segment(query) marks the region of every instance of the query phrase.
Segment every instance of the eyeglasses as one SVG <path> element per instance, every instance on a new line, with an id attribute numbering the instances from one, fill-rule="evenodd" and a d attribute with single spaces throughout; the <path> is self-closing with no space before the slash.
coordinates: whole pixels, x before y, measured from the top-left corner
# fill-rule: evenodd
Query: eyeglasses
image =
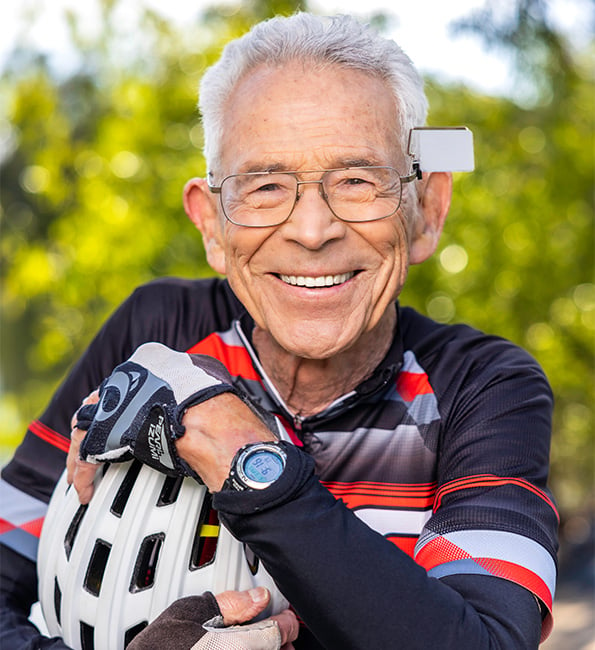
<path id="1" fill-rule="evenodd" d="M 347 222 L 368 222 L 386 218 L 394 214 L 401 204 L 403 183 L 408 183 L 419 177 L 416 172 L 408 176 L 401 176 L 396 169 L 386 166 L 365 166 L 324 170 L 319 180 L 299 180 L 298 176 L 317 173 L 321 171 L 252 172 L 227 176 L 218 187 L 209 185 L 210 191 L 220 195 L 221 206 L 227 219 L 235 225 L 250 227 L 268 227 L 280 225 L 290 217 L 300 197 L 300 186 L 315 183 L 319 185 L 320 195 L 337 218 Z"/>

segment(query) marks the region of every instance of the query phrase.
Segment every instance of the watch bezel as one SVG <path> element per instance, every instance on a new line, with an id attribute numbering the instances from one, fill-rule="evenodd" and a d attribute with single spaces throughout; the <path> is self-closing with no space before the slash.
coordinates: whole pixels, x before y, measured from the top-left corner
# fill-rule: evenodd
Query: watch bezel
<path id="1" fill-rule="evenodd" d="M 262 442 L 260 443 L 251 443 L 241 448 L 237 453 L 232 463 L 229 478 L 232 486 L 237 490 L 251 489 L 260 490 L 265 489 L 276 481 L 281 475 L 286 464 L 287 456 L 286 452 L 276 442 Z M 255 481 L 247 475 L 244 468 L 248 460 L 254 455 L 267 452 L 274 455 L 281 460 L 282 468 L 281 473 L 270 481 L 264 482 Z"/>

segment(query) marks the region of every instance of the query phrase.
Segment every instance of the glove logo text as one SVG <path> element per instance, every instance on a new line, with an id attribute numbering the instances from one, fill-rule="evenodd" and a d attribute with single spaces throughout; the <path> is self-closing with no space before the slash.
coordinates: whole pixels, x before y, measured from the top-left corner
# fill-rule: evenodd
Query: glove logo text
<path id="1" fill-rule="evenodd" d="M 152 423 L 150 424 L 147 436 L 149 451 L 154 460 L 159 461 L 164 454 L 165 419 L 163 415 L 159 414 L 157 423 Z"/>

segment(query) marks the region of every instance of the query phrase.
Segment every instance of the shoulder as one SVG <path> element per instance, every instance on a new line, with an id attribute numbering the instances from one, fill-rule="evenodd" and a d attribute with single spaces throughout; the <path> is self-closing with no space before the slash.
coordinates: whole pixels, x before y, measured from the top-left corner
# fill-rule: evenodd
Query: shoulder
<path id="1" fill-rule="evenodd" d="M 115 320 L 131 331 L 131 340 L 136 346 L 147 340 L 158 340 L 168 345 L 181 349 L 195 343 L 198 338 L 220 329 L 227 329 L 233 320 L 239 317 L 244 309 L 233 293 L 226 280 L 218 278 L 196 279 L 187 279 L 167 277 L 158 279 L 137 287 L 127 300 L 119 307 L 114 316 Z"/>
<path id="2" fill-rule="evenodd" d="M 138 286 L 130 296 L 129 301 L 140 307 L 149 308 L 151 304 L 165 305 L 185 310 L 191 309 L 195 306 L 199 305 L 203 307 L 210 305 L 214 308 L 226 306 L 228 310 L 236 312 L 242 307 L 235 297 L 226 280 L 220 278 L 188 279 L 173 277 L 163 277 Z"/>
<path id="3" fill-rule="evenodd" d="M 523 368 L 531 369 L 544 375 L 537 361 L 525 350 L 516 344 L 502 337 L 485 333 L 466 324 L 444 324 L 434 321 L 410 308 L 405 307 L 400 309 L 400 321 L 405 350 L 411 350 L 422 365 L 429 369 L 446 357 L 455 368 L 488 366 L 493 367 L 507 367 L 511 370 Z"/>
<path id="4" fill-rule="evenodd" d="M 447 325 L 435 322 L 409 308 L 402 308 L 399 314 L 405 352 L 409 351 L 426 374 L 432 387 L 443 407 L 465 399 L 474 399 L 480 394 L 495 396 L 495 400 L 499 401 L 507 394 L 506 401 L 523 398 L 538 397 L 551 408 L 552 397 L 549 382 L 537 361 L 526 351 L 519 346 L 501 337 L 488 334 L 464 324 Z"/>

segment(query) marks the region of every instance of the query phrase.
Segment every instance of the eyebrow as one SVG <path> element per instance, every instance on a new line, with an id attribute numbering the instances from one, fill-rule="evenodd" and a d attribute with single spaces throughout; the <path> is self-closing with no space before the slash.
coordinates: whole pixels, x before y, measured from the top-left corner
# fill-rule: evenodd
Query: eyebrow
<path id="1" fill-rule="evenodd" d="M 258 172 L 263 173 L 288 172 L 301 171 L 290 167 L 283 163 L 278 162 L 270 164 L 251 164 L 241 173 L 254 173 Z M 382 166 L 390 166 L 386 163 L 383 163 L 377 160 L 373 160 L 365 158 L 358 158 L 356 159 L 339 159 L 334 165 L 327 169 L 337 169 L 355 167 Z M 316 169 L 317 170 L 303 170 L 305 171 L 320 171 Z M 321 169 L 319 170 L 323 171 L 327 168 Z"/>

